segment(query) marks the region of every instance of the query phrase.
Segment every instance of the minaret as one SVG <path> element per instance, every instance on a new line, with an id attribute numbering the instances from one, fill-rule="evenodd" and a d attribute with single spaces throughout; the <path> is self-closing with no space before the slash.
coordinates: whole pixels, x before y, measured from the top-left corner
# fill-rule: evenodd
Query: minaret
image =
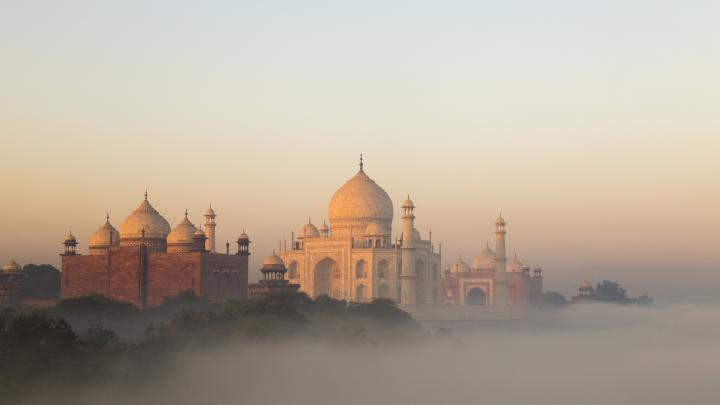
<path id="1" fill-rule="evenodd" d="M 205 214 L 205 233 L 206 237 L 205 248 L 207 252 L 215 253 L 215 231 L 216 223 L 215 221 L 216 215 L 211 205 Z"/>
<path id="2" fill-rule="evenodd" d="M 508 297 L 508 291 L 506 279 L 506 265 L 507 259 L 506 255 L 505 240 L 506 231 L 505 228 L 506 224 L 501 214 L 495 222 L 496 229 L 495 233 L 496 237 L 495 264 L 495 291 L 494 306 L 503 306 L 507 305 Z"/>
<path id="3" fill-rule="evenodd" d="M 400 278 L 401 289 L 400 300 L 400 305 L 406 309 L 414 307 L 416 303 L 416 276 L 414 267 L 412 264 L 413 242 L 412 238 L 414 226 L 414 221 L 415 217 L 413 213 L 415 207 L 408 195 L 408 199 L 402 204 L 403 214 L 402 219 L 403 225 L 402 244 L 402 248 L 401 252 L 402 262 Z"/>

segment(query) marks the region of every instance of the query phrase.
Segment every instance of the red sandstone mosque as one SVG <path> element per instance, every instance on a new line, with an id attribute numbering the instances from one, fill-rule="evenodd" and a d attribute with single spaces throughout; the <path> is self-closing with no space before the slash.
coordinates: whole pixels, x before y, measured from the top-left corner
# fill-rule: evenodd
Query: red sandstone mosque
<path id="1" fill-rule="evenodd" d="M 205 232 L 197 228 L 189 221 L 186 211 L 184 218 L 171 230 L 169 222 L 149 203 L 145 192 L 145 199 L 121 224 L 118 232 L 108 220 L 88 239 L 88 255 L 77 254 L 77 240 L 70 234 L 64 241 L 65 250 L 62 255 L 61 274 L 61 299 L 97 294 L 103 295 L 115 300 L 128 302 L 140 308 L 158 305 L 166 298 L 173 297 L 186 290 L 191 290 L 196 294 L 211 300 L 240 299 L 248 297 L 248 262 L 250 239 L 243 231 L 237 241 L 237 252 L 230 254 L 229 242 L 223 255 L 215 251 L 215 211 L 210 207 L 205 214 Z"/>

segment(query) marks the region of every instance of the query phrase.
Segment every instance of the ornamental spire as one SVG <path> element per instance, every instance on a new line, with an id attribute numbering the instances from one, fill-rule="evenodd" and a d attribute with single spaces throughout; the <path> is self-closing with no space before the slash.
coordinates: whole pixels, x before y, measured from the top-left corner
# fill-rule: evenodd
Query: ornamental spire
<path id="1" fill-rule="evenodd" d="M 359 162 L 360 171 L 363 171 L 364 166 L 363 159 L 363 155 L 361 152 L 360 157 L 360 164 Z"/>
<path id="2" fill-rule="evenodd" d="M 147 201 L 148 197 L 148 193 L 146 188 L 144 195 L 144 200 Z"/>

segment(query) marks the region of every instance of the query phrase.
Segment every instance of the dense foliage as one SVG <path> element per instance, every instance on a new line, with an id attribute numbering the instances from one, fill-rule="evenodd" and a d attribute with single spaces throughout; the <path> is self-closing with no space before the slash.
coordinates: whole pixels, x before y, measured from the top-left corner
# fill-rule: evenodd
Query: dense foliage
<path id="1" fill-rule="evenodd" d="M 43 388 L 61 391 L 78 383 L 89 384 L 111 379 L 122 381 L 146 380 L 147 375 L 168 369 L 176 354 L 188 349 L 201 350 L 236 341 L 259 340 L 277 340 L 302 336 L 342 343 L 346 342 L 371 344 L 398 339 L 410 339 L 420 330 L 410 316 L 398 308 L 393 301 L 381 299 L 365 304 L 355 304 L 323 297 L 313 300 L 301 293 L 267 299 L 253 299 L 220 303 L 205 302 L 191 293 L 185 293 L 167 300 L 159 307 L 139 310 L 129 304 L 113 301 L 101 296 L 92 296 L 63 300 L 55 307 L 40 309 L 25 307 L 7 307 L 0 309 L 0 396 L 25 393 Z"/>
<path id="2" fill-rule="evenodd" d="M 631 298 L 627 296 L 627 291 L 616 282 L 605 280 L 601 283 L 598 283 L 595 289 L 591 295 L 587 296 L 590 300 L 609 303 L 627 304 L 650 305 L 653 303 L 653 299 L 645 294 L 637 298 Z M 549 291 L 544 294 L 543 301 L 543 306 L 548 308 L 559 307 L 572 303 L 574 301 L 569 301 L 566 297 L 559 293 L 554 291 Z"/>

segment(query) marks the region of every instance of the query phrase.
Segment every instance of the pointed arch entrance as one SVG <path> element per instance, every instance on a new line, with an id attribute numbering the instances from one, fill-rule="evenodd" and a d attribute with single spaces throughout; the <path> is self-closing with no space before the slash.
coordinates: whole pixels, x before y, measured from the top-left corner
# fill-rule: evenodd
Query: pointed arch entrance
<path id="1" fill-rule="evenodd" d="M 316 264 L 313 270 L 313 294 L 315 298 L 321 295 L 326 295 L 331 296 L 337 294 L 333 294 L 333 284 L 340 285 L 341 279 L 340 275 L 341 275 L 339 266 L 337 262 L 329 258 L 325 258 Z"/>
<path id="2" fill-rule="evenodd" d="M 472 288 L 468 293 L 466 299 L 466 305 L 486 305 L 487 301 L 485 292 L 479 288 Z"/>

